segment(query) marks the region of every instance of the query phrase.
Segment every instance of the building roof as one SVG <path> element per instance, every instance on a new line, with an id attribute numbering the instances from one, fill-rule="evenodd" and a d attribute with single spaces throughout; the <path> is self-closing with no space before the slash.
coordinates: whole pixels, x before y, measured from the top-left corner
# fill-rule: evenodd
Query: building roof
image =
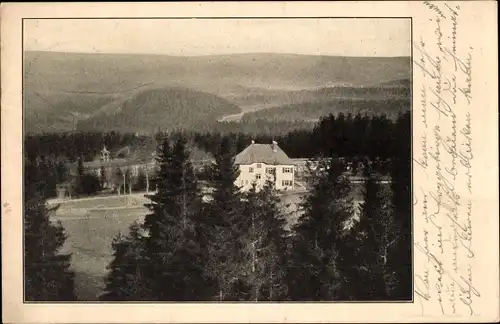
<path id="1" fill-rule="evenodd" d="M 263 163 L 273 165 L 293 165 L 293 162 L 282 149 L 278 146 L 276 142 L 272 144 L 257 144 L 253 143 L 246 148 L 235 157 L 235 163 L 240 165 L 256 163 Z"/>

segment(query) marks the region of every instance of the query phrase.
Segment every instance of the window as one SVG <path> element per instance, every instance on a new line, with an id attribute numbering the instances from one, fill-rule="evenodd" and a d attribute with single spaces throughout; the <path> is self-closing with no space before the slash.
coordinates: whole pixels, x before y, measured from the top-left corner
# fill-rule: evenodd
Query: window
<path id="1" fill-rule="evenodd" d="M 261 174 L 256 174 L 256 179 L 261 179 Z"/>
<path id="2" fill-rule="evenodd" d="M 282 180 L 282 186 L 286 187 L 287 186 L 292 186 L 293 184 L 291 180 Z"/>
<path id="3" fill-rule="evenodd" d="M 261 168 L 262 166 L 259 162 L 257 165 L 257 168 Z"/>
<path id="4" fill-rule="evenodd" d="M 269 174 L 274 174 L 274 170 L 276 169 L 269 167 L 267 168 L 266 169 L 266 173 Z"/>
<path id="5" fill-rule="evenodd" d="M 254 172 L 254 168 L 253 167 L 249 167 L 249 173 L 253 173 Z"/>
<path id="6" fill-rule="evenodd" d="M 293 173 L 293 168 L 291 167 L 283 167 L 283 173 Z"/>

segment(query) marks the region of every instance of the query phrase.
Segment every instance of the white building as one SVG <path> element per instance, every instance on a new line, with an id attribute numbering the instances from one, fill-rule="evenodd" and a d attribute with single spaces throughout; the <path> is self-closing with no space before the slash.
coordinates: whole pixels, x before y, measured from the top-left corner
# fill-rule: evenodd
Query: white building
<path id="1" fill-rule="evenodd" d="M 278 145 L 274 140 L 272 144 L 257 144 L 253 142 L 235 157 L 235 162 L 239 167 L 240 174 L 236 181 L 236 185 L 242 189 L 240 190 L 246 191 L 250 189 L 253 183 L 256 183 L 257 188 L 262 188 L 268 179 L 274 182 L 276 190 L 294 190 L 295 186 L 295 167 L 293 162 L 287 155 Z"/>

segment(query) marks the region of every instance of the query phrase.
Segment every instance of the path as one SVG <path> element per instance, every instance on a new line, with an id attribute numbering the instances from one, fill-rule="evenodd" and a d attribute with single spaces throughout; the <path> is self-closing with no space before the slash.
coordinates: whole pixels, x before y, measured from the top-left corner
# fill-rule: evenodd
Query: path
<path id="1" fill-rule="evenodd" d="M 232 121 L 236 120 L 240 120 L 243 116 L 246 113 L 243 111 L 235 114 L 231 114 L 225 115 L 218 119 L 218 122 Z"/>

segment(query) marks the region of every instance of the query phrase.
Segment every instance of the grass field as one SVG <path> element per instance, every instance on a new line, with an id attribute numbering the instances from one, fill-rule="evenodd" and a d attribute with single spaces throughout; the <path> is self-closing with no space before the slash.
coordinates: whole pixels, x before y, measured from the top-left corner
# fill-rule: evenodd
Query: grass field
<path id="1" fill-rule="evenodd" d="M 107 272 L 106 268 L 112 259 L 112 253 L 111 242 L 119 233 L 126 234 L 128 231 L 128 227 L 135 221 L 142 221 L 146 212 L 145 209 L 134 208 L 129 210 L 110 210 L 94 212 L 89 212 L 84 215 L 78 213 L 74 216 L 70 215 L 71 211 L 67 210 L 64 214 L 58 213 L 56 218 L 60 220 L 68 236 L 66 243 L 61 252 L 68 253 L 72 253 L 72 267 L 76 274 L 75 287 L 76 293 L 79 300 L 96 300 L 98 296 L 102 291 L 104 283 L 104 278 Z"/>

